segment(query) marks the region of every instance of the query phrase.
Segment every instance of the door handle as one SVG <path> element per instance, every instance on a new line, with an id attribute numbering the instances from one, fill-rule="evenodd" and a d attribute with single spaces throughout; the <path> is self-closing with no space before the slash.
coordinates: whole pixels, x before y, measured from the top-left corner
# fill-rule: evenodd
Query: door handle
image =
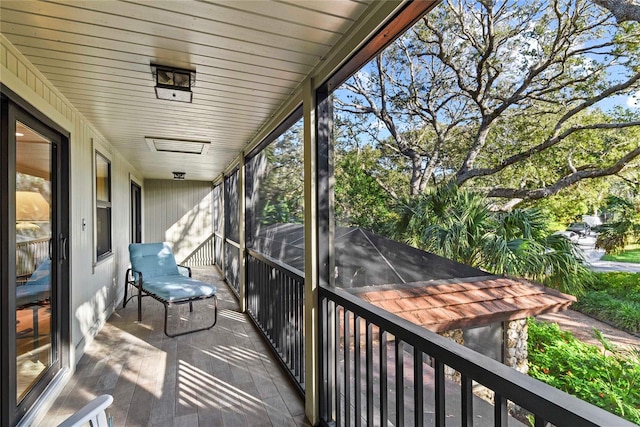
<path id="1" fill-rule="evenodd" d="M 67 248 L 68 238 L 66 237 L 61 237 L 61 259 L 63 260 L 67 260 Z"/>

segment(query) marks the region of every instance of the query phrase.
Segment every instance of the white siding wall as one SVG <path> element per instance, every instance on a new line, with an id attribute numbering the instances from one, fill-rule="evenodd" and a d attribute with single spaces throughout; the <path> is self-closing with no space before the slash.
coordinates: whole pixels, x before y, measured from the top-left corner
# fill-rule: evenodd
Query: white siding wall
<path id="1" fill-rule="evenodd" d="M 130 214 L 130 176 L 137 175 L 136 171 L 56 89 L 31 63 L 18 52 L 4 36 L 0 35 L 0 81 L 11 90 L 70 133 L 70 160 L 71 172 L 70 195 L 70 230 L 71 254 L 70 289 L 72 360 L 79 360 L 88 344 L 121 300 L 123 293 L 123 279 L 128 263 L 128 253 Z M 94 266 L 93 226 L 94 222 L 93 180 L 94 145 L 102 148 L 111 159 L 112 171 L 113 255 Z M 87 227 L 82 231 L 82 220 L 86 220 Z"/>
<path id="2" fill-rule="evenodd" d="M 180 263 L 187 257 L 208 237 L 213 234 L 212 196 L 213 186 L 211 182 L 200 181 L 145 180 L 143 193 L 145 212 L 143 223 L 144 227 L 145 242 L 160 242 L 165 241 L 171 243 L 177 260 Z"/>

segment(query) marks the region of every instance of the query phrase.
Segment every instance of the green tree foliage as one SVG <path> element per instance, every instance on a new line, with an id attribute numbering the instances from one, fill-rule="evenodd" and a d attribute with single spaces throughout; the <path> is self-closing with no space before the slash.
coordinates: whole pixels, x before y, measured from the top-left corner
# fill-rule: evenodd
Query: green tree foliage
<path id="1" fill-rule="evenodd" d="M 449 0 L 442 3 L 343 85 L 343 95 L 335 98 L 342 121 L 355 126 L 378 147 L 387 147 L 403 158 L 409 171 L 408 193 L 414 196 L 424 192 L 432 182 L 454 175 L 457 185 L 475 185 L 491 197 L 541 199 L 582 181 L 619 173 L 640 155 L 637 138 L 640 115 L 637 111 L 621 110 L 604 113 L 596 109 L 602 101 L 640 91 L 640 24 L 634 22 L 618 24 L 612 15 L 587 0 L 550 0 L 542 2 Z M 636 128 L 636 138 L 619 138 L 622 129 Z"/>
<path id="2" fill-rule="evenodd" d="M 624 249 L 627 245 L 637 240 L 640 233 L 640 203 L 634 199 L 627 199 L 611 195 L 607 198 L 606 209 L 609 214 L 614 217 L 601 227 L 596 242 L 596 247 L 604 249 L 608 253 L 618 253 Z"/>
<path id="3" fill-rule="evenodd" d="M 335 216 L 338 224 L 344 226 L 355 226 L 364 228 L 380 234 L 388 234 L 390 224 L 395 221 L 395 213 L 392 208 L 393 204 L 393 197 L 387 193 L 371 173 L 365 172 L 375 167 L 367 165 L 375 160 L 376 154 L 372 148 L 368 147 L 361 151 L 349 151 L 337 156 L 335 174 Z"/>
<path id="4" fill-rule="evenodd" d="M 252 210 L 256 216 L 256 221 L 264 225 L 279 223 L 302 223 L 304 216 L 303 174 L 302 135 L 302 126 L 299 122 L 266 147 L 250 161 L 250 168 L 252 175 L 252 194 L 251 203 L 255 206 Z"/>
<path id="5" fill-rule="evenodd" d="M 495 273 L 528 278 L 576 295 L 582 292 L 583 279 L 591 273 L 582 263 L 582 253 L 574 243 L 559 235 L 549 235 L 544 216 L 536 209 L 515 209 L 509 212 L 492 212 L 486 198 L 480 194 L 458 188 L 453 182 L 400 204 L 400 220 L 396 237 L 405 240 L 410 244 L 451 259 Z"/>

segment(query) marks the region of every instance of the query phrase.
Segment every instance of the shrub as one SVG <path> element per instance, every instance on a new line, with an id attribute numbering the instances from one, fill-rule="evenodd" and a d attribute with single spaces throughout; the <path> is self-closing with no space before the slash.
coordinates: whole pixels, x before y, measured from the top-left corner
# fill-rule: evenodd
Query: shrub
<path id="1" fill-rule="evenodd" d="M 588 402 L 618 415 L 630 421 L 640 424 L 640 349 L 624 350 L 616 348 L 595 329 L 594 332 L 602 344 L 604 349 L 578 341 L 570 332 L 561 331 L 557 324 L 549 324 L 529 319 L 529 338 L 528 342 L 529 362 L 529 375 L 548 384 Z"/>
<path id="2" fill-rule="evenodd" d="M 613 272 L 611 273 L 597 273 L 593 275 L 593 280 L 587 284 L 586 291 L 573 306 L 573 308 L 591 316 L 610 323 L 621 329 L 634 333 L 640 332 L 640 274 L 634 273 Z"/>

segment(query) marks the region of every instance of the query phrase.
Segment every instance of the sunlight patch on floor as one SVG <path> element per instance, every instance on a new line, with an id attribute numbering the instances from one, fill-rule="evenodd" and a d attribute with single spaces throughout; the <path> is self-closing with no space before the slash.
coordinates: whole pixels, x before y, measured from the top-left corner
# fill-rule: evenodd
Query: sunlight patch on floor
<path id="1" fill-rule="evenodd" d="M 246 319 L 244 314 L 235 311 L 229 310 L 222 310 L 218 313 L 220 317 L 228 318 L 228 319 L 242 323 L 246 323 Z"/>
<path id="2" fill-rule="evenodd" d="M 233 408 L 233 410 L 241 413 L 256 412 L 263 407 L 262 400 L 243 391 L 229 383 L 221 380 L 194 366 L 184 361 L 180 360 L 178 374 L 180 403 L 199 407 L 228 408 Z"/>

